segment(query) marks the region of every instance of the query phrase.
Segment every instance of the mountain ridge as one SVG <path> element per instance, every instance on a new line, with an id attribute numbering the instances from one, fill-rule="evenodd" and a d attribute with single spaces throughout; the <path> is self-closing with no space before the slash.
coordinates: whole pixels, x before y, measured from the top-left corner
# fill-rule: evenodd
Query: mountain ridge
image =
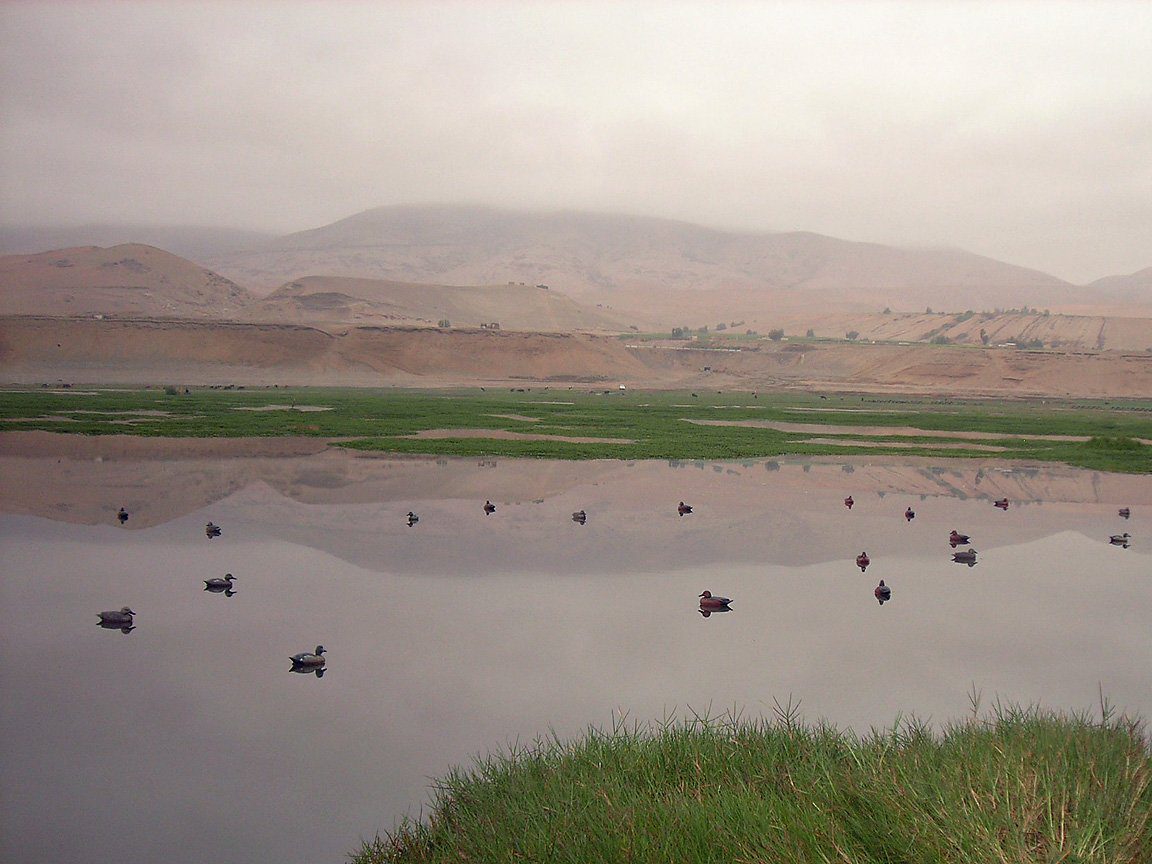
<path id="1" fill-rule="evenodd" d="M 745 318 L 772 307 L 837 304 L 842 310 L 877 311 L 886 307 L 911 312 L 929 307 L 951 311 L 1067 307 L 1082 312 L 1098 292 L 1089 286 L 1076 286 L 1045 273 L 954 248 L 904 248 L 836 238 L 811 232 L 730 232 L 669 219 L 563 210 L 539 213 L 461 206 L 393 206 L 369 209 L 324 226 L 270 240 L 249 251 L 216 256 L 205 264 L 263 294 L 289 281 L 315 274 L 411 282 L 471 285 L 517 282 L 550 284 L 580 302 L 609 305 L 619 314 L 656 324 L 721 317 L 722 308 Z M 1137 300 L 1148 308 L 1135 314 L 1152 314 L 1152 296 Z"/>

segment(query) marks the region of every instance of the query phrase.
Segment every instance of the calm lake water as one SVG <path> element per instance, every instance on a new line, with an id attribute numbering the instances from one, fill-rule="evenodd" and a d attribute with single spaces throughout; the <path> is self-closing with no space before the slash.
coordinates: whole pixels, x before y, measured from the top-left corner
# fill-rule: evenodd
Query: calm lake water
<path id="1" fill-rule="evenodd" d="M 194 459 L 113 442 L 11 444 L 0 447 L 3 636 L 0 859 L 15 862 L 333 862 L 404 815 L 419 816 L 431 779 L 494 748 L 611 725 L 614 715 L 644 721 L 699 712 L 771 715 L 773 700 L 801 700 L 801 716 L 863 731 L 911 713 L 941 724 L 969 712 L 968 693 L 1060 708 L 1096 710 L 1100 690 L 1120 709 L 1152 717 L 1152 478 L 958 461 L 864 460 L 722 463 L 570 463 L 372 458 L 337 452 L 298 457 L 200 452 Z M 323 643 L 329 653 L 325 677 L 290 673 L 289 656 Z M 136 629 L 128 634 L 96 627 L 96 613 L 124 605 L 136 610 Z M 952 528 L 972 535 L 978 566 L 955 564 L 947 540 Z M 704 588 L 733 598 L 732 612 L 702 618 L 695 598 Z M 235 574 L 236 595 L 206 593 L 202 579 Z M 883 607 L 872 596 L 879 578 L 894 590 Z M 1109 545 L 1109 534 L 1131 533 L 1130 548 Z M 861 550 L 873 561 L 864 574 L 853 563 Z M 209 519 L 223 527 L 221 538 L 204 536 Z M 695 505 L 693 515 L 677 516 L 679 500 Z M 132 514 L 124 528 L 114 518 L 122 505 Z M 487 518 L 480 507 L 489 497 L 499 509 Z M 990 504 L 1003 495 L 1012 501 L 1005 513 Z M 589 513 L 585 526 L 569 518 L 579 508 Z"/>

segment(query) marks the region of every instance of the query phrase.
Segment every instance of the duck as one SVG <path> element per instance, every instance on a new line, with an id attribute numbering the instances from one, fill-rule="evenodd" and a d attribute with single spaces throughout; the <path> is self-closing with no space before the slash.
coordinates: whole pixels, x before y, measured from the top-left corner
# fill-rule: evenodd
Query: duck
<path id="1" fill-rule="evenodd" d="M 956 563 L 966 564 L 970 567 L 974 566 L 977 562 L 977 551 L 972 548 L 953 553 L 952 560 Z"/>
<path id="2" fill-rule="evenodd" d="M 684 516 L 693 512 L 693 506 L 687 505 L 684 501 L 680 501 L 677 508 L 679 516 Z"/>
<path id="3" fill-rule="evenodd" d="M 874 590 L 874 595 L 882 606 L 884 602 L 885 602 L 891 599 L 891 588 L 885 584 L 884 580 L 881 580 Z"/>
<path id="4" fill-rule="evenodd" d="M 314 652 L 305 652 L 299 653 L 290 657 L 293 667 L 312 669 L 326 665 L 326 659 L 322 656 L 326 649 L 321 645 L 317 645 Z"/>
<path id="5" fill-rule="evenodd" d="M 913 509 L 909 506 L 906 510 L 904 514 L 906 521 L 910 522 L 914 519 L 916 514 Z"/>
<path id="6" fill-rule="evenodd" d="M 1129 519 L 1131 514 L 1130 513 L 1130 507 L 1125 507 L 1118 510 L 1118 515 L 1125 519 Z"/>
<path id="7" fill-rule="evenodd" d="M 954 548 L 958 545 L 965 545 L 969 543 L 970 539 L 969 535 L 962 534 L 953 529 L 950 534 L 949 541 L 950 545 Z"/>
<path id="8" fill-rule="evenodd" d="M 117 514 L 117 518 L 119 522 L 123 525 L 128 521 L 129 517 L 129 513 L 125 508 L 121 507 Z"/>
<path id="9" fill-rule="evenodd" d="M 731 599 L 724 597 L 713 596 L 709 590 L 705 590 L 699 596 L 699 610 L 704 617 L 708 617 L 713 612 L 722 612 L 731 611 L 730 607 Z"/>
<path id="10" fill-rule="evenodd" d="M 1006 497 L 993 502 L 994 506 L 1005 511 L 1009 508 L 1009 501 Z"/>
<path id="11" fill-rule="evenodd" d="M 486 515 L 490 515 L 496 511 L 496 507 L 490 500 L 486 500 L 483 509 Z"/>
<path id="12" fill-rule="evenodd" d="M 407 515 L 407 523 L 408 527 L 414 526 L 419 520 L 419 516 L 410 510 Z"/>
<path id="13" fill-rule="evenodd" d="M 850 494 L 849 496 L 844 499 L 843 503 L 848 509 L 852 509 L 854 504 L 854 500 Z"/>
<path id="14" fill-rule="evenodd" d="M 208 522 L 205 527 L 206 536 L 210 539 L 221 535 L 221 528 L 212 522 Z"/>
<path id="15" fill-rule="evenodd" d="M 870 563 L 870 559 L 866 552 L 861 552 L 855 559 L 857 565 L 861 570 L 861 572 L 865 572 Z"/>
<path id="16" fill-rule="evenodd" d="M 1118 535 L 1110 535 L 1110 543 L 1114 545 L 1120 545 L 1126 547 L 1129 545 L 1130 537 L 1129 533 L 1126 532 Z"/>
<path id="17" fill-rule="evenodd" d="M 129 606 L 124 606 L 120 610 L 106 611 L 98 613 L 99 623 L 102 626 L 117 628 L 129 627 L 130 628 L 134 626 L 134 612 Z"/>
<path id="18" fill-rule="evenodd" d="M 582 525 L 586 523 L 587 516 L 585 510 L 581 510 L 572 513 L 572 520 L 577 523 Z"/>
<path id="19" fill-rule="evenodd" d="M 231 591 L 232 587 L 232 583 L 236 578 L 231 573 L 227 573 L 223 578 L 215 578 L 204 580 L 206 586 L 204 590 L 216 593 L 221 592 L 226 592 L 230 595 L 235 592 Z"/>

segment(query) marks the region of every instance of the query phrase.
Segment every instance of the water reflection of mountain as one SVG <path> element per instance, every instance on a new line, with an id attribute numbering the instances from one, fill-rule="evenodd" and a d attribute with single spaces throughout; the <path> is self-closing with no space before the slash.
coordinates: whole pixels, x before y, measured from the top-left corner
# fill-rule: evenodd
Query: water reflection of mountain
<path id="1" fill-rule="evenodd" d="M 154 439 L 119 436 L 92 437 L 43 433 L 0 433 L 0 512 L 23 513 L 79 524 L 102 524 L 114 518 L 121 506 L 133 513 L 128 530 L 156 526 L 212 505 L 256 484 L 266 485 L 288 499 L 312 505 L 380 503 L 416 499 L 548 496 L 600 474 L 608 463 L 539 462 L 528 483 L 505 472 L 493 471 L 502 461 L 493 459 L 381 458 L 332 447 L 316 439 Z"/>
<path id="2" fill-rule="evenodd" d="M 1058 467 L 1014 466 L 1006 463 L 885 458 L 748 460 L 741 462 L 579 462 L 373 457 L 324 446 L 314 440 L 176 441 L 12 433 L 0 437 L 0 511 L 77 523 L 114 525 L 121 505 L 133 514 L 126 531 L 158 526 L 211 507 L 210 517 L 228 524 L 228 537 L 272 536 L 324 550 L 372 570 L 402 565 L 413 572 L 466 573 L 478 558 L 498 558 L 506 569 L 582 572 L 595 560 L 622 561 L 637 569 L 655 571 L 718 561 L 797 565 L 844 558 L 850 571 L 852 556 L 867 547 L 875 562 L 945 543 L 955 520 L 985 549 L 1085 527 L 1085 512 L 1100 504 L 1111 519 L 1119 506 L 1152 507 L 1152 479 Z M 479 504 L 489 498 L 501 506 L 491 518 L 477 522 Z M 686 498 L 696 505 L 691 519 L 679 519 L 675 503 Z M 420 531 L 409 532 L 404 515 L 414 509 L 421 513 Z M 573 525 L 571 514 L 584 509 L 589 517 L 586 526 Z M 1004 513 L 991 503 L 1008 497 L 1013 509 Z M 916 521 L 904 519 L 905 508 L 916 501 Z M 858 504 L 850 512 L 841 503 L 849 492 Z"/>

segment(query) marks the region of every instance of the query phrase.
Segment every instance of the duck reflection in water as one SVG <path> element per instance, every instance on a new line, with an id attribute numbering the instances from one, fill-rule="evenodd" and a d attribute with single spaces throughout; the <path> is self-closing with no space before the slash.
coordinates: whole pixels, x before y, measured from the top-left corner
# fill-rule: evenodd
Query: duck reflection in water
<path id="1" fill-rule="evenodd" d="M 974 549 L 968 549 L 953 553 L 952 560 L 955 563 L 965 564 L 970 567 L 976 566 L 977 560 L 977 551 Z"/>
<path id="2" fill-rule="evenodd" d="M 856 564 L 861 570 L 861 572 L 865 572 L 870 563 L 870 558 L 866 552 L 861 552 L 856 558 Z"/>
<path id="3" fill-rule="evenodd" d="M 586 523 L 587 517 L 586 512 L 583 510 L 572 513 L 572 520 L 578 524 L 583 525 Z"/>
<path id="4" fill-rule="evenodd" d="M 892 592 L 890 587 L 886 585 L 884 580 L 880 580 L 879 583 L 874 590 L 874 594 L 880 605 L 891 599 Z"/>
<path id="5" fill-rule="evenodd" d="M 205 580 L 205 591 L 213 593 L 223 593 L 225 596 L 230 597 L 237 593 L 233 588 L 232 583 L 236 578 L 230 572 L 222 578 L 216 578 Z"/>
<path id="6" fill-rule="evenodd" d="M 326 670 L 326 660 L 323 656 L 325 649 L 322 645 L 318 645 L 313 652 L 304 652 L 291 656 L 292 667 L 289 671 L 302 674 L 315 673 L 316 677 L 321 678 Z"/>
<path id="7" fill-rule="evenodd" d="M 1130 540 L 1130 535 L 1126 532 L 1118 535 L 1112 535 L 1109 542 L 1113 545 L 1121 546 L 1123 548 L 1128 548 Z"/>
<path id="8" fill-rule="evenodd" d="M 119 610 L 105 611 L 97 614 L 99 618 L 98 625 L 103 628 L 119 630 L 125 634 L 130 633 L 134 628 L 134 611 L 129 607 L 125 606 Z"/>
<path id="9" fill-rule="evenodd" d="M 205 527 L 206 536 L 210 539 L 217 537 L 221 535 L 221 528 L 212 522 L 208 522 Z"/>
<path id="10" fill-rule="evenodd" d="M 731 599 L 725 597 L 713 596 L 709 590 L 706 590 L 699 595 L 699 608 L 698 610 L 703 617 L 707 618 L 714 612 L 727 612 L 732 611 L 730 608 Z"/>

